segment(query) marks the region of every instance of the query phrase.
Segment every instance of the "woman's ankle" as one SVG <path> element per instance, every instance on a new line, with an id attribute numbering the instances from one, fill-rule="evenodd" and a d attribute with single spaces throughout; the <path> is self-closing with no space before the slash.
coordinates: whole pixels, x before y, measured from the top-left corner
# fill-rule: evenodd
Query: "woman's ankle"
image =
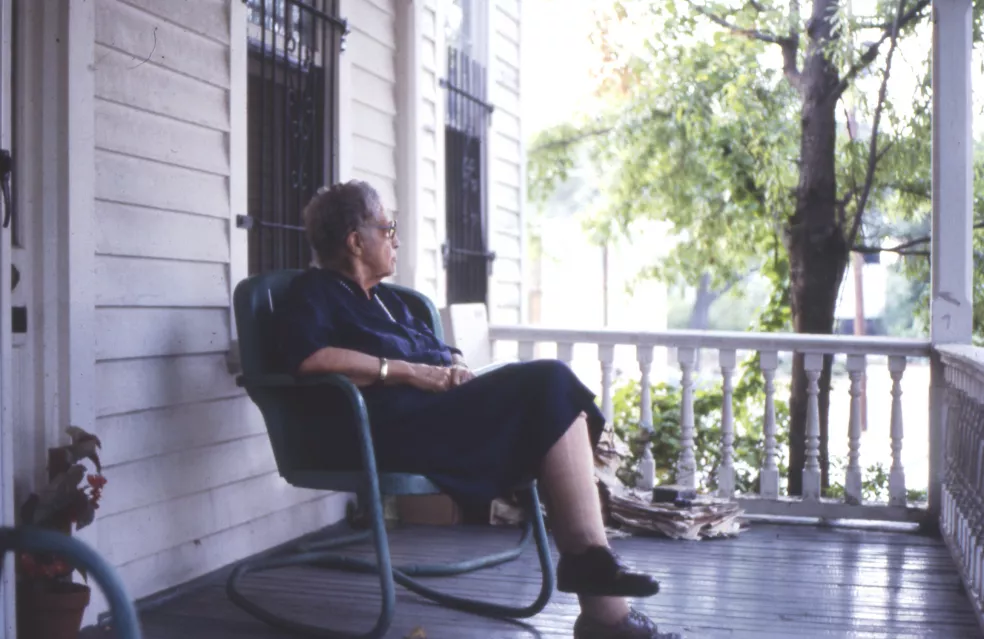
<path id="1" fill-rule="evenodd" d="M 630 612 L 630 608 L 626 599 L 618 597 L 579 596 L 579 602 L 582 613 L 587 617 L 603 625 L 616 625 L 625 619 Z"/>

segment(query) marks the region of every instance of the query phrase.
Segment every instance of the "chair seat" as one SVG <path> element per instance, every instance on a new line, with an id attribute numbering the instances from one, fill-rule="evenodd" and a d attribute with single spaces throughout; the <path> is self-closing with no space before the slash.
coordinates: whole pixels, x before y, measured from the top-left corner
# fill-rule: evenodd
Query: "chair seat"
<path id="1" fill-rule="evenodd" d="M 314 470 L 290 471 L 283 474 L 284 480 L 296 487 L 357 493 L 366 489 L 366 475 L 363 471 L 345 472 L 335 472 Z M 378 473 L 380 493 L 384 495 L 415 495 L 438 494 L 443 492 L 425 476 L 405 473 Z"/>

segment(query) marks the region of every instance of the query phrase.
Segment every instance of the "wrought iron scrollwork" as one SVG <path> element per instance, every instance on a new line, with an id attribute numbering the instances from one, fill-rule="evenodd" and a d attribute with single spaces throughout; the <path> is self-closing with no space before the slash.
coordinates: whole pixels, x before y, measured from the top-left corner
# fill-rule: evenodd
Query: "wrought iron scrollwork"
<path id="1" fill-rule="evenodd" d="M 336 126 L 338 60 L 348 31 L 347 22 L 337 16 L 338 0 L 247 0 L 249 43 L 249 214 L 238 217 L 237 226 L 249 229 L 250 273 L 277 269 L 305 267 L 310 261 L 310 249 L 304 236 L 301 210 L 320 185 L 333 182 L 337 177 Z"/>

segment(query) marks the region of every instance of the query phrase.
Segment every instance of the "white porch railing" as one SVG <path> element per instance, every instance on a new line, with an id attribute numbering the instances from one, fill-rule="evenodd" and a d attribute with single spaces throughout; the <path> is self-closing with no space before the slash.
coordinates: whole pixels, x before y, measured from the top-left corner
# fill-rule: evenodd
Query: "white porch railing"
<path id="1" fill-rule="evenodd" d="M 970 346 L 940 346 L 938 350 L 943 368 L 946 391 L 946 401 L 943 412 L 944 454 L 941 505 L 941 531 L 961 571 L 971 599 L 982 619 L 984 607 L 984 349 Z"/>
<path id="2" fill-rule="evenodd" d="M 641 399 L 639 427 L 653 431 L 651 372 L 656 348 L 675 349 L 682 397 L 679 434 L 681 450 L 675 467 L 676 483 L 696 489 L 699 471 L 695 455 L 695 421 L 694 417 L 695 357 L 699 351 L 717 351 L 722 396 L 720 458 L 717 462 L 717 485 L 720 496 L 737 497 L 749 514 L 763 515 L 921 522 L 927 518 L 927 508 L 908 503 L 906 475 L 903 459 L 904 417 L 902 399 L 902 380 L 908 362 L 913 359 L 925 360 L 931 355 L 930 343 L 926 340 L 696 331 L 673 331 L 634 333 L 606 330 L 564 330 L 527 326 L 491 326 L 489 335 L 498 348 L 514 342 L 520 361 L 533 359 L 539 344 L 555 343 L 557 359 L 572 364 L 575 345 L 592 344 L 596 346 L 601 385 L 584 380 L 598 393 L 603 414 L 611 422 L 614 415 L 613 396 L 615 348 L 634 348 Z M 808 405 L 802 497 L 791 498 L 781 495 L 775 417 L 776 375 L 780 368 L 780 354 L 803 353 L 808 381 Z M 761 446 L 763 451 L 758 494 L 735 495 L 733 391 L 739 352 L 758 352 L 765 396 Z M 821 497 L 821 471 L 819 461 L 819 381 L 825 354 L 846 358 L 850 407 L 847 434 L 847 463 L 843 478 L 844 496 L 841 500 Z M 890 428 L 883 449 L 891 455 L 887 503 L 864 503 L 862 473 L 862 379 L 871 358 L 883 360 L 888 372 L 890 391 L 882 398 L 868 395 L 869 404 L 890 407 Z M 647 446 L 640 464 L 640 487 L 652 486 L 654 479 L 653 456 Z M 916 451 L 928 451 L 927 442 L 915 442 Z M 934 470 L 927 453 L 924 458 L 927 474 Z M 917 391 L 928 395 L 928 383 Z M 916 419 L 928 420 L 928 410 Z"/>

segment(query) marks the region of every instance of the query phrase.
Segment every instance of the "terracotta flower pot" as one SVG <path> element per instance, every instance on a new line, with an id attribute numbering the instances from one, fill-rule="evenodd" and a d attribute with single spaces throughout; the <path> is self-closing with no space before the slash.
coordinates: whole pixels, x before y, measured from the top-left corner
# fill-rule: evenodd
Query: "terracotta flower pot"
<path id="1" fill-rule="evenodd" d="M 17 598 L 18 636 L 22 639 L 78 639 L 84 612 L 90 601 L 90 588 L 82 584 L 57 582 L 43 584 L 26 582 L 19 584 Z"/>

